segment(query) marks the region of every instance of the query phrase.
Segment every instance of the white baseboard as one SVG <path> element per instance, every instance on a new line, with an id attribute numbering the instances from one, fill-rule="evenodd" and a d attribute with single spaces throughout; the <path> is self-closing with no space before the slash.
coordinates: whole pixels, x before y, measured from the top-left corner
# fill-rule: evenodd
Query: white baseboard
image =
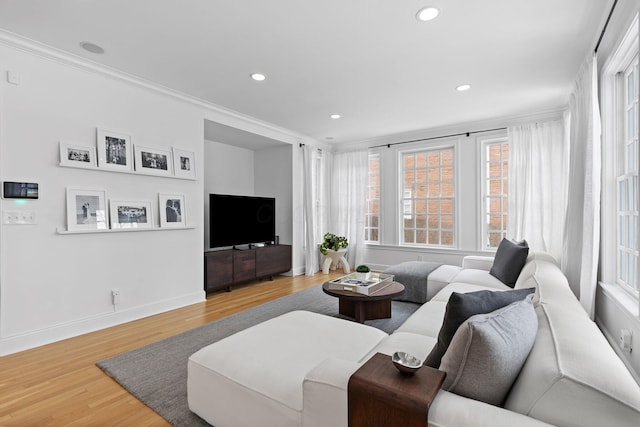
<path id="1" fill-rule="evenodd" d="M 293 276 L 305 275 L 305 269 L 304 265 L 302 266 L 298 266 L 294 267 L 291 271 Z"/>
<path id="2" fill-rule="evenodd" d="M 368 264 L 370 268 L 374 271 L 379 272 L 381 272 L 390 267 L 390 265 L 384 264 L 386 265 L 380 264 Z"/>
<path id="3" fill-rule="evenodd" d="M 131 308 L 125 310 L 102 313 L 91 317 L 78 320 L 16 335 L 0 338 L 0 357 L 10 354 L 81 335 L 153 315 L 201 302 L 206 301 L 206 294 L 203 290 L 173 298 Z"/>

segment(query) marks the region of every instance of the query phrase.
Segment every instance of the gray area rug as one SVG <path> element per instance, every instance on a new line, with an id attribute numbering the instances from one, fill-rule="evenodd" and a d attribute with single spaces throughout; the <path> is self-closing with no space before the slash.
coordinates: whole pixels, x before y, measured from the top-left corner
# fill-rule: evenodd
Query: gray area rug
<path id="1" fill-rule="evenodd" d="M 191 354 L 210 344 L 260 322 L 294 310 L 305 310 L 337 317 L 341 317 L 338 313 L 338 299 L 324 294 L 321 285 L 278 299 L 163 340 L 119 355 L 99 362 L 96 364 L 123 387 L 173 425 L 178 427 L 209 426 L 206 422 L 189 410 L 187 402 L 187 361 Z M 369 320 L 366 324 L 391 333 L 405 321 L 420 305 L 407 302 L 392 301 L 392 319 Z"/>

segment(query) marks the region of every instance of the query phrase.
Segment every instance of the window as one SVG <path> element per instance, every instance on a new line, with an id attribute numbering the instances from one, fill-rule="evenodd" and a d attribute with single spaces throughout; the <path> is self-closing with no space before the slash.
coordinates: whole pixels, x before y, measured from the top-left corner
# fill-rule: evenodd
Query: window
<path id="1" fill-rule="evenodd" d="M 501 241 L 506 236 L 508 213 L 507 197 L 508 161 L 509 146 L 506 138 L 482 141 L 483 155 L 483 170 L 482 179 L 483 187 L 482 191 L 483 197 L 483 221 L 482 225 L 483 249 L 488 250 L 496 249 Z"/>
<path id="2" fill-rule="evenodd" d="M 380 154 L 369 154 L 368 183 L 367 202 L 365 224 L 365 241 L 370 242 L 380 242 L 380 236 L 379 234 L 380 230 Z"/>
<path id="3" fill-rule="evenodd" d="M 617 175 L 617 279 L 618 283 L 629 288 L 637 293 L 639 291 L 638 278 L 639 245 L 638 238 L 639 229 L 638 224 L 639 215 L 638 186 L 638 56 L 636 55 L 623 72 L 618 73 L 619 84 L 622 90 L 621 102 L 619 104 L 619 118 L 624 131 L 619 133 L 616 165 Z"/>
<path id="4" fill-rule="evenodd" d="M 441 149 L 432 149 L 401 153 L 402 185 L 401 215 L 403 219 L 402 228 L 402 243 L 410 245 L 422 245 L 446 247 L 454 247 L 454 149 L 450 147 Z"/>

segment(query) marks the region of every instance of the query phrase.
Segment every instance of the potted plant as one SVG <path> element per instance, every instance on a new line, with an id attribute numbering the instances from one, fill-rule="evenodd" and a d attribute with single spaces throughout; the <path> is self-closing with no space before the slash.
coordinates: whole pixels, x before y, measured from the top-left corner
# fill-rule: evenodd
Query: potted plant
<path id="1" fill-rule="evenodd" d="M 330 250 L 338 252 L 342 248 L 348 248 L 348 241 L 346 237 L 342 236 L 337 236 L 331 233 L 327 233 L 322 237 L 324 238 L 323 242 L 320 246 L 320 250 L 323 255 L 327 255 L 329 249 Z"/>
<path id="2" fill-rule="evenodd" d="M 324 235 L 324 239 L 320 247 L 320 252 L 326 257 L 322 262 L 322 270 L 324 274 L 328 274 L 329 270 L 334 270 L 341 264 L 346 275 L 350 272 L 350 268 L 346 260 L 345 255 L 348 245 L 348 241 L 346 237 L 342 236 L 337 236 L 331 233 L 327 233 Z"/>
<path id="3" fill-rule="evenodd" d="M 368 280 L 371 274 L 371 272 L 370 268 L 366 265 L 360 265 L 356 267 L 356 275 L 359 281 L 360 280 Z"/>

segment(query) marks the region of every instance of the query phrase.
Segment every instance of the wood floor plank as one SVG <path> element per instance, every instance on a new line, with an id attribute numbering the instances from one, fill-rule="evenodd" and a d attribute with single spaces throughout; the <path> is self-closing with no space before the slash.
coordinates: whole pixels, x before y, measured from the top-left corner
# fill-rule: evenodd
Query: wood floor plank
<path id="1" fill-rule="evenodd" d="M 278 277 L 271 281 L 254 281 L 234 288 L 232 292 L 220 292 L 209 295 L 206 301 L 142 319 L 0 358 L 0 426 L 120 426 L 124 425 L 147 426 L 169 426 L 166 421 L 130 394 L 95 366 L 96 362 L 166 338 L 270 301 L 312 287 L 343 273 L 332 271 L 330 275 L 318 274 L 314 276 Z"/>

